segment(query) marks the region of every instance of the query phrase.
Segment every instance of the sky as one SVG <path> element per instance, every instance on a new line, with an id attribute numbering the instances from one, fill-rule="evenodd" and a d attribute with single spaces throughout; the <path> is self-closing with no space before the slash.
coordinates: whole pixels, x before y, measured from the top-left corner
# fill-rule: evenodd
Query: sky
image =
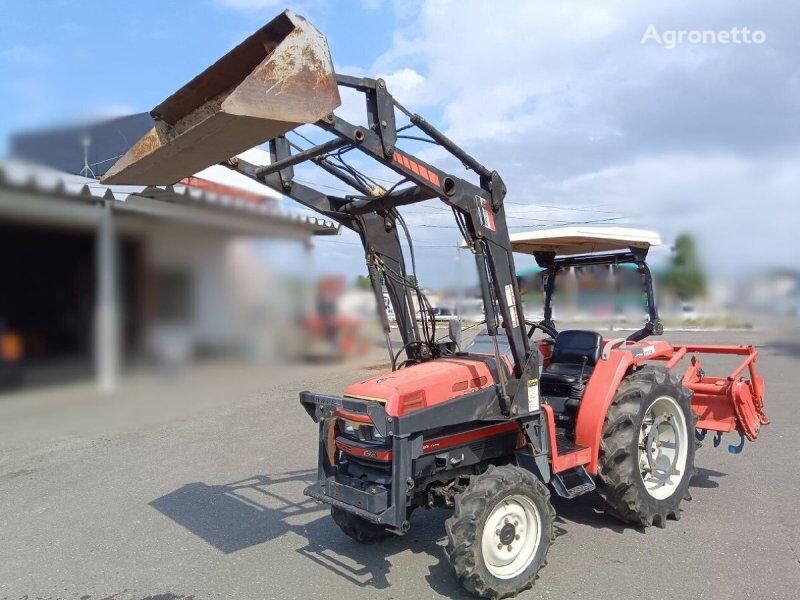
<path id="1" fill-rule="evenodd" d="M 713 277 L 730 280 L 775 267 L 795 268 L 800 214 L 795 206 L 800 186 L 800 39 L 796 34 L 800 8 L 797 2 L 688 1 L 502 2 L 387 0 L 309 1 L 287 4 L 310 19 L 328 38 L 337 72 L 386 78 L 391 92 L 405 105 L 430 120 L 490 168 L 498 170 L 508 185 L 507 210 L 512 231 L 575 223 L 640 227 L 658 230 L 668 246 L 654 255 L 666 259 L 669 243 L 682 231 L 695 235 L 703 259 Z M 62 122 L 148 110 L 288 5 L 270 0 L 222 0 L 110 2 L 66 0 L 0 1 L 0 139 L 12 131 Z M 415 238 L 419 280 L 430 285 L 449 284 L 466 275 L 455 264 L 458 233 L 442 204 L 431 202 L 404 211 Z M 334 239 L 316 241 L 315 263 L 320 271 L 363 272 L 363 255 L 354 235 L 347 233 Z M 437 148 L 411 144 L 410 152 L 459 176 L 469 176 Z M 338 115 L 363 122 L 363 104 L 347 95 Z M 332 194 L 338 184 L 301 168 L 297 176 L 326 185 Z M 697 44 L 688 36 L 672 45 L 680 30 L 710 32 Z M 371 174 L 391 181 L 392 174 L 359 162 Z M 737 43 L 731 43 L 731 28 L 738 28 Z"/>

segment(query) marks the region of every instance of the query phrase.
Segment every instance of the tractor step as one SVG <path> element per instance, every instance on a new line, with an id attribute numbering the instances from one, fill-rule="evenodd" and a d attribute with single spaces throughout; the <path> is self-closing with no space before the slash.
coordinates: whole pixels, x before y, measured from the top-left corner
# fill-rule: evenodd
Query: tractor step
<path id="1" fill-rule="evenodd" d="M 570 499 L 594 490 L 596 486 L 593 479 L 582 465 L 571 470 L 553 474 L 551 482 L 557 494 L 562 497 Z"/>
<path id="2" fill-rule="evenodd" d="M 557 453 L 561 456 L 574 452 L 577 452 L 586 448 L 587 447 L 577 445 L 567 438 L 567 436 L 563 433 L 558 433 L 556 436 Z"/>

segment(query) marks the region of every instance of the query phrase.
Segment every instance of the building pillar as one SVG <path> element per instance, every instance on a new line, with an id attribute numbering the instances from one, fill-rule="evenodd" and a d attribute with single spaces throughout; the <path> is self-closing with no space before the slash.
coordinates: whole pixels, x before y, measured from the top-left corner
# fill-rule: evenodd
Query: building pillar
<path id="1" fill-rule="evenodd" d="M 304 253 L 305 275 L 303 299 L 303 315 L 315 314 L 317 311 L 317 276 L 313 251 L 314 245 L 310 237 L 304 241 Z"/>
<path id="2" fill-rule="evenodd" d="M 97 231 L 95 260 L 96 274 L 95 329 L 95 368 L 98 385 L 103 392 L 113 392 L 117 386 L 119 375 L 120 345 L 118 274 L 118 255 L 117 240 L 112 209 L 112 201 L 105 201 L 99 226 Z"/>
<path id="3" fill-rule="evenodd" d="M 614 331 L 617 315 L 621 313 L 620 306 L 620 301 L 618 292 L 616 272 L 616 265 L 610 264 L 612 265 L 608 265 L 607 274 L 607 278 L 611 300 L 611 316 L 609 328 L 609 331 Z"/>
<path id="4" fill-rule="evenodd" d="M 463 318 L 464 296 L 464 284 L 463 286 L 464 279 L 462 271 L 462 255 L 461 253 L 462 249 L 459 243 L 456 247 L 456 255 L 455 259 L 456 267 L 456 312 L 457 310 L 459 320 Z"/>

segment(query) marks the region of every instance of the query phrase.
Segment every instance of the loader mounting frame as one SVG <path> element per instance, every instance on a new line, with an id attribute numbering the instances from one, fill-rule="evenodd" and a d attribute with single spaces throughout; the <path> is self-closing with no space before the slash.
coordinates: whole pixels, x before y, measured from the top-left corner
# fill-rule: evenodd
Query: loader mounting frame
<path id="1" fill-rule="evenodd" d="M 442 349 L 423 340 L 406 278 L 408 274 L 400 241 L 398 207 L 438 198 L 454 210 L 467 244 L 474 251 L 489 336 L 495 336 L 502 327 L 509 342 L 513 359 L 511 374 L 500 373 L 498 390 L 499 418 L 508 418 L 526 412 L 526 382 L 539 374 L 527 337 L 503 204 L 507 189 L 499 174 L 486 168 L 423 118 L 406 110 L 388 91 L 382 79 L 359 78 L 336 74 L 336 84 L 362 93 L 366 100 L 367 126 L 356 126 L 332 113 L 314 125 L 334 135 L 333 139 L 306 149 L 300 149 L 283 135 L 269 141 L 271 165 L 257 166 L 238 158 L 225 161 L 224 165 L 262 183 L 356 232 L 363 243 L 367 266 L 391 358 L 395 355 L 389 338 L 390 325 L 380 286 L 386 286 L 407 356 L 418 363 L 439 356 Z M 399 149 L 395 109 L 406 115 L 413 124 L 479 177 L 478 185 L 443 171 Z M 331 158 L 338 150 L 357 150 L 395 172 L 413 185 L 395 191 L 371 188 L 335 165 Z M 343 197 L 326 194 L 294 179 L 294 166 L 309 161 L 353 188 L 355 193 Z"/>

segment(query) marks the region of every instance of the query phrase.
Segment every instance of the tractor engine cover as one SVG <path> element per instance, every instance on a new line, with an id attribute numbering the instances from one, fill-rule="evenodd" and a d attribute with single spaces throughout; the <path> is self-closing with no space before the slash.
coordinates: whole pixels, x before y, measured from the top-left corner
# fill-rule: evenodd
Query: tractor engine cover
<path id="1" fill-rule="evenodd" d="M 493 385 L 494 379 L 487 365 L 483 361 L 464 358 L 440 358 L 404 368 L 350 385 L 343 394 L 347 397 L 377 401 L 385 404 L 386 413 L 391 416 L 402 416 Z"/>

